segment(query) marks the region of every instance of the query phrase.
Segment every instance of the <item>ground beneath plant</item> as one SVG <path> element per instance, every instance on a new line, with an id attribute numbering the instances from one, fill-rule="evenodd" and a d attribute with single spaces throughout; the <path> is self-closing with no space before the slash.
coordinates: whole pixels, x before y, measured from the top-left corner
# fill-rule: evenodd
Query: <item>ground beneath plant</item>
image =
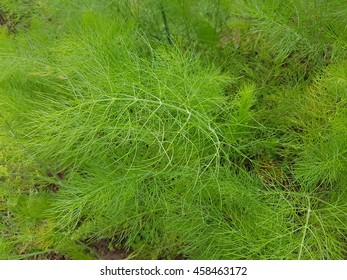
<path id="1" fill-rule="evenodd" d="M 125 259 L 129 256 L 131 252 L 129 251 L 117 249 L 111 247 L 109 241 L 106 239 L 102 239 L 92 244 L 91 247 L 95 252 L 97 259 L 104 260 L 120 260 Z"/>
<path id="2" fill-rule="evenodd" d="M 67 256 L 57 252 L 49 252 L 47 253 L 46 253 L 34 256 L 34 257 L 29 258 L 29 260 L 70 260 L 72 259 Z"/>

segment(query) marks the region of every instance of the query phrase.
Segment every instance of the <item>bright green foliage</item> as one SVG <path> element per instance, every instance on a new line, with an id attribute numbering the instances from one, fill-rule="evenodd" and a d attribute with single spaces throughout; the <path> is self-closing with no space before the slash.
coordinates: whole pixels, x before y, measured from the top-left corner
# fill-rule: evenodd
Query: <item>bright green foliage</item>
<path id="1" fill-rule="evenodd" d="M 165 1 L 92 0 L 74 1 L 57 0 L 41 1 L 23 1 L 5 0 L 0 5 L 0 62 L 2 66 L 0 78 L 0 259 L 44 258 L 55 252 L 72 259 L 102 258 L 93 246 L 101 240 L 107 240 L 110 248 L 127 250 L 131 259 L 345 259 L 347 251 L 347 110 L 347 68 L 346 49 L 347 5 L 343 0 L 329 1 Z"/>

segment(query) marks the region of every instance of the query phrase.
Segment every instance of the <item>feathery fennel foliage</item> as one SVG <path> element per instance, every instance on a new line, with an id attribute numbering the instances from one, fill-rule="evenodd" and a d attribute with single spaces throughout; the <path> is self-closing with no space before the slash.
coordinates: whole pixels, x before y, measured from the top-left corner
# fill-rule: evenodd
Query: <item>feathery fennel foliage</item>
<path id="1" fill-rule="evenodd" d="M 23 2 L 7 0 L 0 3 L 0 62 L 3 67 L 0 73 L 0 259 L 45 258 L 54 252 L 73 259 L 101 258 L 94 248 L 97 241 L 107 240 L 109 247 L 126 250 L 131 259 L 345 259 L 347 249 L 347 206 L 346 47 L 347 5 L 342 1 L 119 1 L 76 1 L 56 0 Z"/>

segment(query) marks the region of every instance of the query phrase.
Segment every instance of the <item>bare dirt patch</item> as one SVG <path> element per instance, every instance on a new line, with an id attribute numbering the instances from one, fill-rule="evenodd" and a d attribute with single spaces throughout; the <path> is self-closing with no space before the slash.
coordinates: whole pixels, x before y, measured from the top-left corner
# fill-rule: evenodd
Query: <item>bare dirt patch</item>
<path id="1" fill-rule="evenodd" d="M 32 260 L 72 260 L 69 257 L 57 252 L 48 252 L 43 254 L 37 255 L 31 258 L 28 259 Z"/>
<path id="2" fill-rule="evenodd" d="M 112 243 L 111 243 L 106 239 L 101 239 L 92 244 L 90 247 L 94 250 L 96 258 L 102 260 L 120 260 L 125 259 L 129 256 L 131 252 L 123 249 L 117 249 L 113 247 Z"/>

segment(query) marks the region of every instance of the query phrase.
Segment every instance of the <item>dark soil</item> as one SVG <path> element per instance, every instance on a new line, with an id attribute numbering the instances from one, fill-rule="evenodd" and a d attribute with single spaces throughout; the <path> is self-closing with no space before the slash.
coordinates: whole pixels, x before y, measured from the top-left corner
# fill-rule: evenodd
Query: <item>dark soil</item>
<path id="1" fill-rule="evenodd" d="M 5 14 L 0 8 L 0 25 L 5 25 L 7 20 L 6 19 Z"/>
<path id="2" fill-rule="evenodd" d="M 7 30 L 9 34 L 15 34 L 18 30 L 20 28 L 28 29 L 30 26 L 29 15 L 17 15 L 4 10 L 5 9 L 1 9 L 1 2 L 0 4 L 0 27 L 4 27 Z"/>
<path id="3" fill-rule="evenodd" d="M 58 192 L 59 188 L 60 187 L 56 184 L 52 183 L 48 185 L 47 185 L 45 189 L 54 193 Z M 60 180 L 64 179 L 64 176 L 62 172 L 57 172 L 54 176 L 52 172 L 47 172 L 47 176 L 51 178 L 58 178 L 56 179 Z"/>
<path id="4" fill-rule="evenodd" d="M 102 239 L 97 241 L 90 246 L 94 251 L 97 259 L 104 260 L 120 260 L 125 259 L 129 256 L 131 252 L 126 250 L 119 249 L 115 249 L 110 242 L 106 239 Z"/>
<path id="5" fill-rule="evenodd" d="M 5 11 L 4 11 L 0 9 L 0 26 L 2 26 L 6 28 L 9 32 L 14 32 L 15 29 L 18 23 L 19 22 L 15 21 L 14 17 L 11 15 L 6 14 Z"/>
<path id="6" fill-rule="evenodd" d="M 48 252 L 50 253 L 46 253 L 35 256 L 31 258 L 28 259 L 32 260 L 72 260 L 69 257 L 64 255 L 57 252 Z"/>

